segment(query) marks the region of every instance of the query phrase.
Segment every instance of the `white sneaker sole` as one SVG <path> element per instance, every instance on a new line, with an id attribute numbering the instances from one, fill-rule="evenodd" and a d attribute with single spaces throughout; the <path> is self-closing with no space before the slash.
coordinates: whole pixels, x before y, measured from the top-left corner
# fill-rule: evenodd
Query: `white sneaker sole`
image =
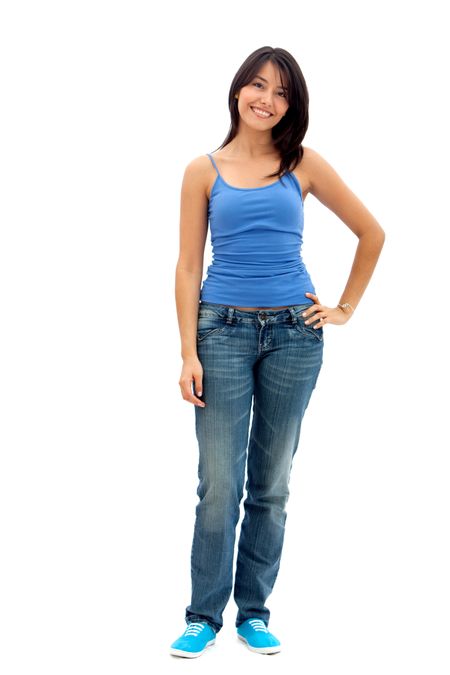
<path id="1" fill-rule="evenodd" d="M 253 647 L 244 637 L 237 633 L 238 638 L 244 642 L 250 650 L 258 653 L 267 654 L 271 654 L 276 653 L 281 651 L 281 645 L 277 645 L 265 647 Z"/>
<path id="2" fill-rule="evenodd" d="M 196 652 L 190 652 L 174 648 L 170 648 L 170 654 L 176 656 L 191 658 L 197 657 L 204 653 L 207 647 L 211 646 L 215 644 L 215 638 L 207 642 L 203 650 Z"/>

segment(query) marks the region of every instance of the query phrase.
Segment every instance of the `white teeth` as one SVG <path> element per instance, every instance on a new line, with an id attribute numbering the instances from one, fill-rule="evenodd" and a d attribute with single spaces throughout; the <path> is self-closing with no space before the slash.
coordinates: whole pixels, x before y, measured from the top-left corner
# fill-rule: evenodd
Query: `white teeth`
<path id="1" fill-rule="evenodd" d="M 271 116 L 271 114 L 267 112 L 261 110 L 257 108 L 251 107 L 254 112 L 258 115 L 262 117 L 267 117 Z"/>

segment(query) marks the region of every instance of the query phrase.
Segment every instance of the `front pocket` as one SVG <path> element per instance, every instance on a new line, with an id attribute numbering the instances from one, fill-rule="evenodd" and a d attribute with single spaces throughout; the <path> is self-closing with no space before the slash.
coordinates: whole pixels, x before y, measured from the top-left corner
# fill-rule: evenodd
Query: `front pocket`
<path id="1" fill-rule="evenodd" d="M 303 318 L 299 321 L 295 325 L 296 330 L 301 334 L 307 337 L 312 336 L 320 342 L 323 342 L 323 326 L 319 328 L 314 328 L 309 325 L 305 325 Z"/>
<path id="2" fill-rule="evenodd" d="M 202 342 L 210 336 L 220 334 L 225 331 L 227 326 L 226 319 L 220 317 L 215 313 L 205 311 L 204 313 L 200 313 L 198 317 L 197 332 L 197 342 Z"/>
<path id="3" fill-rule="evenodd" d="M 226 325 L 220 326 L 222 327 L 206 328 L 198 329 L 197 332 L 197 341 L 200 342 L 204 341 L 206 338 L 214 334 L 222 333 L 225 329 Z"/>

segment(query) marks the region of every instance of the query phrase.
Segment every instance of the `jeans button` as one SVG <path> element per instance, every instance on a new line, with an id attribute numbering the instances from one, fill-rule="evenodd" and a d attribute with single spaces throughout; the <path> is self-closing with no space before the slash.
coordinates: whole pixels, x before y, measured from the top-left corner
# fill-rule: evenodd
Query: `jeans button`
<path id="1" fill-rule="evenodd" d="M 261 319 L 264 320 L 266 319 L 266 315 L 267 316 L 265 312 L 262 312 L 260 315 Z"/>

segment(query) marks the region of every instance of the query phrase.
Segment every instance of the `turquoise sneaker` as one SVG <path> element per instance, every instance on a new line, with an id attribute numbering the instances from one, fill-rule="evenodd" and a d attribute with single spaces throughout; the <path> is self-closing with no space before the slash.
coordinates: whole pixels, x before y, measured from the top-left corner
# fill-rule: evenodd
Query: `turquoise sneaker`
<path id="1" fill-rule="evenodd" d="M 182 636 L 172 643 L 170 649 L 170 654 L 177 656 L 192 658 L 200 656 L 205 651 L 207 647 L 214 644 L 216 633 L 212 627 L 206 622 L 190 622 Z"/>
<path id="2" fill-rule="evenodd" d="M 245 642 L 250 650 L 260 653 L 267 654 L 275 653 L 281 651 L 281 643 L 268 629 L 263 620 L 258 618 L 249 618 L 237 627 L 237 632 L 238 638 Z"/>

